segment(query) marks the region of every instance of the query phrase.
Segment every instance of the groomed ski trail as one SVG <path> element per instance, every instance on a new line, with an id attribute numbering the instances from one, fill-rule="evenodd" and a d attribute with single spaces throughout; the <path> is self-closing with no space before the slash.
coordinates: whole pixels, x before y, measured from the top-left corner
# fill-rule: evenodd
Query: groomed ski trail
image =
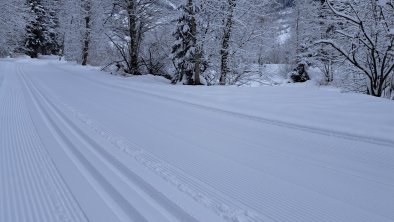
<path id="1" fill-rule="evenodd" d="M 23 95 L 18 77 L 15 75 L 6 74 L 3 69 L 1 73 L 0 98 L 0 121 L 1 125 L 0 138 L 0 221 L 36 222 L 43 221 L 88 221 L 75 198 L 68 187 L 52 160 L 42 142 L 40 137 L 37 133 L 26 105 L 26 99 Z M 13 71 L 15 74 L 17 70 L 7 69 L 7 72 Z"/>
<path id="2" fill-rule="evenodd" d="M 105 76 L 92 77 L 66 65 L 55 62 L 0 60 L 0 110 L 1 186 L 0 221 L 60 221 L 194 221 L 269 222 L 273 221 L 304 222 L 321 221 L 334 222 L 393 221 L 394 215 L 391 209 L 394 203 L 391 197 L 394 193 L 394 158 L 393 141 L 388 138 L 366 137 L 361 135 L 251 115 L 199 101 L 187 101 L 176 95 L 177 90 L 165 87 L 122 83 Z M 48 164 L 44 165 L 32 156 L 44 158 Z M 188 135 L 190 131 L 196 133 L 196 137 Z M 53 179 L 58 185 L 51 187 Z"/>

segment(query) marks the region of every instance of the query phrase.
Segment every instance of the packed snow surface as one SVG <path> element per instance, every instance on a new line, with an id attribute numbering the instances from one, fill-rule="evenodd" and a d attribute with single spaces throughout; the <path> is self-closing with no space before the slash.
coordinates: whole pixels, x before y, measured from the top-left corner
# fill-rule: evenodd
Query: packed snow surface
<path id="1" fill-rule="evenodd" d="M 90 67 L 85 68 L 53 60 L 3 59 L 0 63 L 0 222 L 42 222 L 71 221 L 114 222 L 118 221 L 153 222 L 199 221 L 324 222 L 394 222 L 394 102 L 387 100 L 352 94 L 343 94 L 333 89 L 322 89 L 306 84 L 269 87 L 193 87 L 168 84 L 166 80 L 151 76 L 125 78 L 104 73 Z"/>

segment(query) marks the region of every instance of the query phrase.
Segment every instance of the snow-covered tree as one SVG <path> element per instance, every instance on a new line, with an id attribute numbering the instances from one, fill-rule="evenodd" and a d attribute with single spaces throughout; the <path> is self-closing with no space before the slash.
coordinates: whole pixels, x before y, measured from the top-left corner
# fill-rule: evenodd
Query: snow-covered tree
<path id="1" fill-rule="evenodd" d="M 228 0 L 226 5 L 225 8 L 226 14 L 226 18 L 223 20 L 224 24 L 223 32 L 222 41 L 220 52 L 221 60 L 221 70 L 220 79 L 219 81 L 221 85 L 225 85 L 226 83 L 227 75 L 229 71 L 229 64 L 228 66 L 230 42 L 233 32 L 234 18 L 234 14 L 235 8 L 237 4 L 237 0 Z"/>
<path id="2" fill-rule="evenodd" d="M 313 47 L 315 41 L 321 37 L 321 32 L 320 21 L 319 17 L 321 10 L 321 5 L 320 1 L 312 0 L 299 0 L 295 1 L 294 8 L 294 15 L 293 36 L 292 36 L 295 48 L 295 63 L 305 62 L 312 63 L 311 61 L 316 54 L 316 48 Z"/>
<path id="3" fill-rule="evenodd" d="M 209 85 L 214 84 L 234 84 L 238 78 L 248 72 L 249 67 L 258 60 L 260 46 L 264 43 L 265 32 L 267 37 L 272 30 L 267 30 L 266 23 L 261 21 L 269 16 L 269 10 L 272 10 L 271 6 L 277 4 L 271 1 L 251 0 L 238 0 L 234 1 L 224 0 L 199 0 L 200 11 L 197 17 L 199 25 L 198 39 L 201 43 L 205 57 L 209 65 L 208 70 L 203 74 Z M 269 38 L 273 39 L 271 34 Z"/>
<path id="4" fill-rule="evenodd" d="M 332 35 L 332 27 L 333 27 L 341 23 L 329 16 L 329 11 L 323 1 L 319 0 L 300 0 L 295 2 L 294 1 L 293 9 L 292 42 L 294 50 L 292 54 L 294 58 L 292 62 L 297 66 L 301 63 L 303 63 L 320 69 L 324 76 L 320 83 L 323 84 L 327 84 L 333 81 L 334 77 L 334 67 L 338 61 L 337 54 L 324 45 L 316 45 L 315 42 L 321 39 Z"/>
<path id="5" fill-rule="evenodd" d="M 140 51 L 144 36 L 146 32 L 154 28 L 157 24 L 155 21 L 159 18 L 154 15 L 158 13 L 159 9 L 156 4 L 158 0 L 114 0 L 113 9 L 111 13 L 110 20 L 112 30 L 107 35 L 110 40 L 117 51 L 126 68 L 125 71 L 130 74 L 135 75 L 141 74 L 140 69 Z"/>
<path id="6" fill-rule="evenodd" d="M 294 2 L 296 2 L 296 0 L 278 0 L 278 3 L 282 4 L 284 7 L 288 7 L 293 6 Z"/>
<path id="7" fill-rule="evenodd" d="M 226 83 L 231 84 L 236 83 L 239 79 L 243 79 L 249 75 L 255 73 L 252 67 L 260 62 L 261 54 L 268 52 L 268 48 L 277 47 L 272 45 L 278 42 L 277 36 L 278 34 L 277 29 L 270 29 L 270 23 L 274 21 L 277 14 L 279 5 L 275 1 L 257 0 L 237 0 L 235 7 L 231 7 L 222 11 L 224 12 L 221 25 L 222 34 L 218 35 L 222 43 L 226 36 L 226 21 L 232 16 L 232 32 L 228 49 L 229 54 L 228 65 L 228 71 Z M 229 10 L 227 9 L 234 8 L 234 11 Z M 226 7 L 230 6 L 227 2 Z"/>
<path id="8" fill-rule="evenodd" d="M 63 15 L 60 20 L 61 33 L 64 35 L 64 55 L 67 60 L 72 60 L 84 65 L 88 64 L 97 65 L 102 65 L 108 62 L 112 59 L 112 52 L 108 49 L 110 44 L 106 33 L 109 32 L 111 23 L 107 22 L 112 6 L 112 2 L 104 0 L 62 0 L 62 5 L 63 11 L 61 12 Z"/>
<path id="9" fill-rule="evenodd" d="M 26 4 L 25 0 L 2 0 L 0 18 L 0 22 L 1 26 L 0 31 L 0 57 L 8 56 L 15 52 L 22 52 L 24 47 L 24 40 L 26 29 L 28 8 Z"/>
<path id="10" fill-rule="evenodd" d="M 392 81 L 394 69 L 394 55 L 393 51 L 394 45 L 394 36 L 390 31 L 394 24 L 394 12 L 391 1 L 385 0 L 381 0 L 377 1 L 373 0 L 356 0 L 346 1 L 340 0 L 336 1 L 327 1 L 327 5 L 331 12 L 331 17 L 341 22 L 340 25 L 333 27 L 335 35 L 317 42 L 329 45 L 344 58 L 350 64 L 366 77 L 367 94 L 380 97 L 383 96 L 390 97 L 392 92 Z"/>
<path id="11" fill-rule="evenodd" d="M 60 25 L 62 34 L 64 37 L 64 43 L 63 54 L 66 59 L 71 61 L 75 61 L 81 64 L 82 62 L 83 35 L 83 28 L 84 26 L 82 5 L 80 0 L 62 0 L 63 15 L 60 19 Z"/>
<path id="12" fill-rule="evenodd" d="M 56 22 L 55 14 L 49 10 L 42 4 L 41 0 L 28 0 L 27 3 L 30 8 L 29 17 L 29 22 L 26 27 L 26 33 L 27 33 L 25 46 L 26 48 L 26 53 L 33 58 L 37 57 L 39 53 L 44 54 L 54 54 L 58 53 L 59 47 L 58 38 L 58 34 L 56 30 L 57 23 Z"/>
<path id="13" fill-rule="evenodd" d="M 181 17 L 178 19 L 176 31 L 174 32 L 175 42 L 172 50 L 173 58 L 174 63 L 176 67 L 176 73 L 173 79 L 173 83 L 180 82 L 185 78 L 185 84 L 192 85 L 200 85 L 201 61 L 201 43 L 198 42 L 198 35 L 197 33 L 198 29 L 196 19 L 196 17 L 200 9 L 196 6 L 194 0 L 187 0 L 186 4 L 181 6 L 180 8 L 183 12 Z"/>

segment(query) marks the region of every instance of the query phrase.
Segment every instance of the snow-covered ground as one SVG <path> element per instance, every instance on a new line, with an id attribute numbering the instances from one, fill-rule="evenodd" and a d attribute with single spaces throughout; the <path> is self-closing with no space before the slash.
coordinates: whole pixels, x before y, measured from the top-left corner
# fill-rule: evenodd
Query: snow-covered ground
<path id="1" fill-rule="evenodd" d="M 307 84 L 267 87 L 203 87 L 173 86 L 161 78 L 148 76 L 126 78 L 108 75 L 93 68 L 85 68 L 52 60 L 0 59 L 0 222 L 19 222 L 90 221 L 97 222 L 134 221 L 138 222 L 199 221 L 326 222 L 394 222 L 394 105 L 393 101 L 352 94 L 342 94 L 330 88 L 321 89 Z"/>

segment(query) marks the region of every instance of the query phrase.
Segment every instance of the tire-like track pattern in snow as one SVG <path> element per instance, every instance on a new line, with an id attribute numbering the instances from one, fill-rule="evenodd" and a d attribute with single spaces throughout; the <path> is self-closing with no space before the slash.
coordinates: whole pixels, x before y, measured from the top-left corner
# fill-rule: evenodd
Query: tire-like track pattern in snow
<path id="1" fill-rule="evenodd" d="M 170 215 L 178 221 L 195 221 L 197 220 L 185 212 L 178 206 L 172 202 L 137 175 L 130 170 L 104 149 L 101 145 L 97 143 L 81 130 L 64 114 L 30 81 L 26 75 L 22 71 L 21 76 L 32 97 L 37 103 L 41 111 L 51 125 L 67 151 L 86 173 L 87 177 L 91 178 L 94 187 L 97 187 L 99 193 L 113 200 L 118 209 L 122 209 L 122 216 L 121 220 L 126 221 L 130 221 L 142 222 L 148 220 L 133 206 L 134 200 L 127 200 L 96 168 L 90 157 L 80 152 L 70 139 L 65 135 L 52 117 L 55 116 L 68 126 L 68 129 L 72 131 L 74 135 L 78 135 L 78 140 L 84 140 L 84 142 L 95 156 L 99 156 L 101 160 L 105 163 L 124 180 L 144 193 L 159 206 L 165 210 Z M 53 114 L 48 113 L 49 109 Z"/>
<path id="2" fill-rule="evenodd" d="M 3 93 L 0 97 L 0 121 L 2 129 L 0 133 L 0 162 L 0 221 L 9 222 L 54 222 L 61 221 L 80 222 L 87 221 L 87 219 L 59 173 L 44 147 L 37 133 L 28 111 L 25 107 L 25 99 L 20 87 L 17 76 L 3 73 L 1 89 Z"/>

